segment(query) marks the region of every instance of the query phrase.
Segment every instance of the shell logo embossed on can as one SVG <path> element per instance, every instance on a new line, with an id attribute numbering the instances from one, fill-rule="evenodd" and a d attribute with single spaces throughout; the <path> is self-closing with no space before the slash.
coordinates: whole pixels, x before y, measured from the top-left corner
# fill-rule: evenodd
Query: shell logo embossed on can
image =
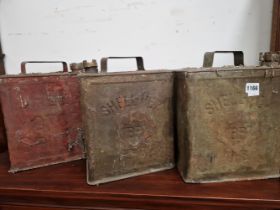
<path id="1" fill-rule="evenodd" d="M 234 51 L 235 66 L 216 68 L 212 67 L 214 54 L 219 52 L 211 52 L 205 54 L 204 66 L 208 68 L 193 69 L 177 72 L 177 120 L 178 142 L 179 157 L 178 168 L 183 178 L 186 182 L 192 182 L 196 183 L 205 182 L 215 182 L 259 179 L 279 177 L 280 155 L 280 114 L 279 110 L 280 104 L 280 65 L 272 67 L 268 66 L 249 67 L 243 66 L 243 53 L 239 51 Z"/>
<path id="2" fill-rule="evenodd" d="M 144 71 L 143 61 L 141 57 L 136 57 L 138 68 L 138 72 L 106 73 L 108 58 L 103 58 L 101 62 L 101 69 L 104 73 L 96 75 L 85 74 L 80 76 L 81 86 L 81 101 L 83 117 L 87 155 L 87 175 L 88 183 L 93 185 L 153 172 L 171 168 L 174 166 L 173 116 L 173 73 L 166 71 Z"/>

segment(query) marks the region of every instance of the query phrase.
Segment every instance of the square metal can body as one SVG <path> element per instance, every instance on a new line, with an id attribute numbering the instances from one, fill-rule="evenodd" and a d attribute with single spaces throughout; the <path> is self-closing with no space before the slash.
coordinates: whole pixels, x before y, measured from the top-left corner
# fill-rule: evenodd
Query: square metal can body
<path id="1" fill-rule="evenodd" d="M 177 93 L 177 122 L 178 144 L 179 155 L 178 162 L 178 169 L 185 182 L 192 182 L 196 183 L 205 182 L 214 182 L 244 180 L 259 179 L 279 177 L 280 157 L 280 114 L 279 110 L 280 104 L 280 69 L 276 68 L 254 67 L 230 67 L 228 68 L 188 69 L 184 71 L 176 73 Z M 257 84 L 260 93 L 250 94 L 247 89 L 249 84 Z"/>
<path id="2" fill-rule="evenodd" d="M 88 183 L 93 185 L 158 171 L 174 167 L 173 113 L 173 76 L 172 72 L 162 71 L 149 71 L 147 72 L 117 73 L 111 73 L 96 75 L 88 75 L 80 76 L 81 86 L 81 98 L 82 112 L 85 131 L 85 136 L 87 156 L 87 175 Z"/>
<path id="3" fill-rule="evenodd" d="M 79 99 L 80 101 L 79 83 L 77 75 L 68 73 L 54 73 L 52 74 L 33 74 L 18 76 L 4 76 L 0 78 L 1 94 L 1 100 L 7 134 L 9 155 L 11 166 L 10 171 L 15 172 L 68 161 L 80 159 L 84 157 L 83 135 Z"/>

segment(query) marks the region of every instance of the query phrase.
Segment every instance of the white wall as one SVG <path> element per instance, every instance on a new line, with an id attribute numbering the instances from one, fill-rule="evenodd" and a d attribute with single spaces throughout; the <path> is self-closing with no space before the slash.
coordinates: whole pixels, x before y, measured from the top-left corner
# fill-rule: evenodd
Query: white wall
<path id="1" fill-rule="evenodd" d="M 272 0 L 163 0 L 0 0 L 0 34 L 4 52 L 6 56 L 6 66 L 8 73 L 18 73 L 21 60 L 64 60 L 70 62 L 93 58 L 99 59 L 104 56 L 115 56 L 142 55 L 145 60 L 146 69 L 163 68 L 178 68 L 188 66 L 202 66 L 203 52 L 217 50 L 243 50 L 245 54 L 245 64 L 257 64 L 258 52 L 269 50 L 272 9 Z M 218 65 L 233 63 L 229 57 L 220 57 Z M 120 62 L 110 66 L 114 70 L 119 68 Z M 134 67 L 132 60 L 125 67 Z"/>

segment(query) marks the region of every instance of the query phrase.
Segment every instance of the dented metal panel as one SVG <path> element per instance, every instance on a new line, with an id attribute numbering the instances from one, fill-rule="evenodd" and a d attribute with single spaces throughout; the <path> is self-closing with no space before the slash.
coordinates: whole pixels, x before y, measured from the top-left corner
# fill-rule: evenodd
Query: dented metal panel
<path id="1" fill-rule="evenodd" d="M 98 75 L 89 74 L 80 76 L 81 86 L 81 101 L 84 125 L 85 127 L 85 136 L 87 152 L 87 175 L 88 183 L 93 185 L 112 181 L 171 168 L 174 166 L 173 118 L 173 76 L 172 72 L 162 71 L 144 71 L 142 58 L 137 57 L 138 70 L 143 71 L 119 73 L 104 73 Z M 103 72 L 107 71 L 107 57 L 101 61 L 101 68 Z"/>
<path id="2" fill-rule="evenodd" d="M 249 67 L 238 66 L 234 67 L 189 69 L 176 73 L 177 89 L 177 117 L 178 147 L 179 153 L 178 168 L 185 182 L 192 182 L 196 183 L 205 182 L 216 182 L 238 180 L 247 180 L 280 177 L 280 143 L 279 139 L 280 133 L 280 67 L 275 68 L 267 67 Z"/>
<path id="3" fill-rule="evenodd" d="M 63 64 L 65 73 L 39 74 L 24 74 L 26 61 L 22 65 L 22 75 L 1 77 L 1 99 L 7 133 L 9 154 L 11 166 L 10 171 L 15 172 L 68 161 L 84 158 L 83 134 L 79 100 L 80 98 L 78 78 L 75 74 L 67 73 L 67 66 L 64 61 Z"/>

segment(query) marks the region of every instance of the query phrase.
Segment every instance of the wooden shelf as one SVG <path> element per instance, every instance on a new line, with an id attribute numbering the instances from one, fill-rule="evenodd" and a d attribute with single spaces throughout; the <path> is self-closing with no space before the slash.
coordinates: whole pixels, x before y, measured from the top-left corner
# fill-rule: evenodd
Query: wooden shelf
<path id="1" fill-rule="evenodd" d="M 175 169 L 128 179 L 98 186 L 90 186 L 86 184 L 86 172 L 84 160 L 42 168 L 14 174 L 7 173 L 9 166 L 7 153 L 5 153 L 0 155 L 0 209 L 61 209 L 71 208 L 80 209 L 167 209 L 225 209 L 229 210 L 234 209 L 280 209 L 280 183 L 279 179 L 223 183 L 203 184 L 186 184 L 183 182 Z"/>

